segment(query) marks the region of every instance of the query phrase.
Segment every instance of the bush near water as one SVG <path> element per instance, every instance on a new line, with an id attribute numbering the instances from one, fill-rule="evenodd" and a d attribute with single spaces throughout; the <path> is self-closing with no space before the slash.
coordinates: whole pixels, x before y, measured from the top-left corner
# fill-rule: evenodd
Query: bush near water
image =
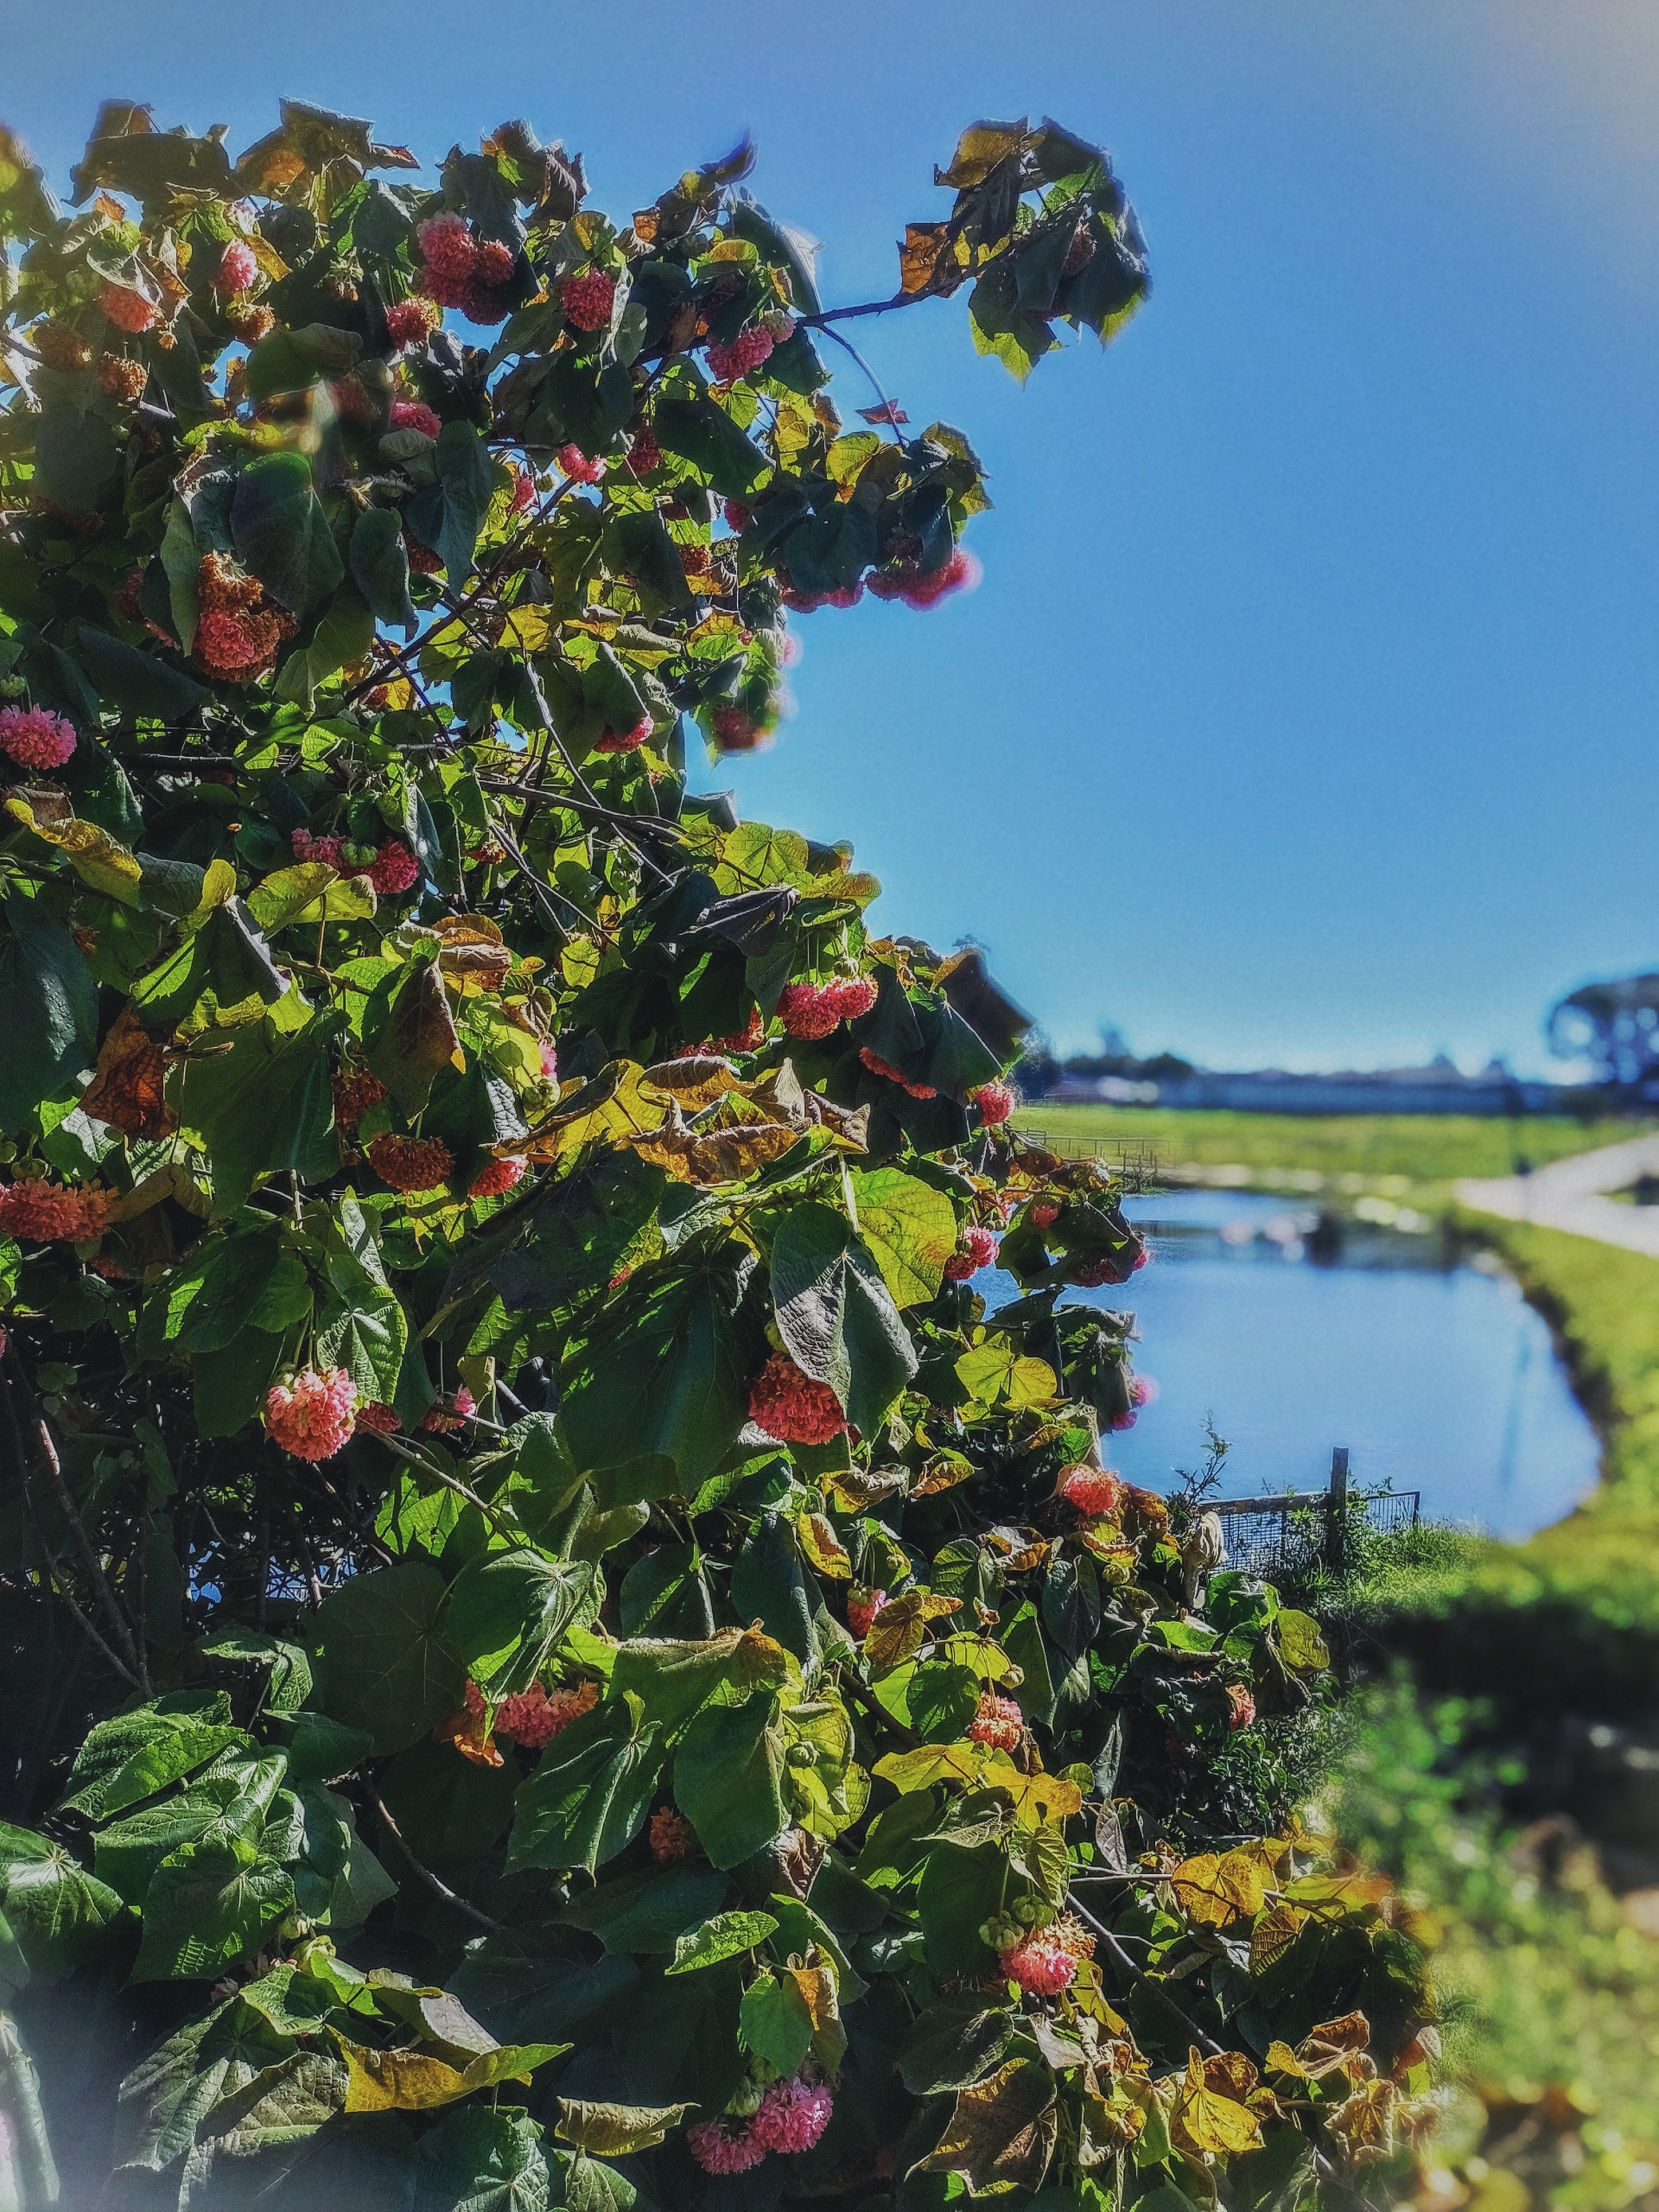
<path id="1" fill-rule="evenodd" d="M 880 597 L 924 610 L 971 575 L 961 535 L 988 501 L 969 438 L 876 398 L 853 428 L 830 390 L 835 335 L 796 239 L 747 190 L 747 147 L 618 222 L 589 206 L 583 164 L 515 121 L 415 186 L 416 156 L 351 119 L 295 104 L 245 152 L 106 106 L 60 213 L 16 140 L 0 140 L 9 397 L 0 416 L 0 737 L 11 765 L 4 842 L 5 1500 L 1 1503 L 17 1822 L 0 1832 L 10 2183 L 16 2201 L 158 2204 L 928 2208 L 986 2193 L 1061 2209 L 1397 2196 L 1432 2110 L 1428 1922 L 1294 1815 L 1296 1728 L 1331 1691 L 1318 1624 L 1259 1583 L 1203 1572 L 1204 1535 L 1107 1475 L 1101 1447 L 1132 1398 L 1124 1324 L 1065 1292 L 1127 1278 L 1139 1251 L 1110 1174 L 1026 1146 L 1005 1125 L 1021 1024 L 977 959 L 874 931 L 852 855 L 691 796 L 686 753 L 753 748 L 778 720 L 788 614 Z M 1139 232 L 1104 154 L 1053 124 L 972 127 L 900 250 L 898 306 L 963 295 L 973 342 L 1023 378 L 1066 327 L 1112 337 L 1146 290 Z M 1022 1296 L 994 1315 L 963 1277 L 995 1237 Z"/>

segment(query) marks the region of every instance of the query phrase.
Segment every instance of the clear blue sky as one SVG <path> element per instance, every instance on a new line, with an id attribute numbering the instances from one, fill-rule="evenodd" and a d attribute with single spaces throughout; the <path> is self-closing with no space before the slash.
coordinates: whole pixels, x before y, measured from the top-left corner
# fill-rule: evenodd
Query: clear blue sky
<path id="1" fill-rule="evenodd" d="M 797 715 L 774 752 L 733 772 L 744 812 L 853 841 L 888 887 L 880 919 L 943 944 L 975 934 L 1008 986 L 1064 1046 L 1086 1046 L 1109 1017 L 1142 1050 L 1170 1045 L 1214 1065 L 1359 1065 L 1498 1048 L 1534 1066 L 1548 1001 L 1588 975 L 1657 963 L 1656 677 L 1659 671 L 1659 402 L 1653 370 L 1659 319 L 1659 11 L 1638 0 L 1092 0 L 1083 5 L 732 0 L 711 11 L 648 0 L 435 6 L 430 0 L 263 0 L 263 4 L 11 0 L 0 109 L 61 184 L 101 96 L 151 100 L 161 124 L 227 123 L 238 148 L 270 126 L 280 92 L 347 109 L 431 157 L 517 113 L 587 154 L 598 204 L 623 213 L 749 129 L 767 203 L 826 241 L 825 295 L 843 302 L 891 290 L 900 226 L 941 212 L 930 169 L 969 118 L 1043 111 L 1112 148 L 1151 241 L 1155 297 L 1119 345 L 1052 357 L 1023 393 L 972 353 L 960 302 L 861 327 L 860 340 L 914 421 L 956 420 L 976 439 L 999 505 L 974 528 L 983 587 L 925 616 L 877 605 L 801 620 Z"/>

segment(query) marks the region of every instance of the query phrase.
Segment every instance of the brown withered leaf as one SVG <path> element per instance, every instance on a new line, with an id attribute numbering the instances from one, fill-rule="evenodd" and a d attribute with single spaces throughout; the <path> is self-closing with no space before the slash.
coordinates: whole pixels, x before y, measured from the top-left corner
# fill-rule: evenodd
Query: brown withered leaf
<path id="1" fill-rule="evenodd" d="M 882 1500 L 905 1492 L 909 1484 L 908 1471 L 897 1465 L 866 1471 L 853 1465 L 823 1479 L 824 1492 L 842 1512 L 863 1513 Z"/>
<path id="2" fill-rule="evenodd" d="M 954 257 L 949 255 L 953 227 L 948 222 L 906 224 L 905 237 L 899 247 L 901 291 L 911 298 L 925 293 L 932 287 L 942 257 L 946 257 L 944 276 L 957 271 Z"/>
<path id="3" fill-rule="evenodd" d="M 100 1121 L 130 1136 L 154 1141 L 173 1134 L 179 1127 L 179 1116 L 162 1098 L 166 1058 L 162 1045 L 149 1036 L 130 1004 L 124 1007 L 100 1048 L 93 1081 L 80 1102 L 81 1109 L 92 1120 Z"/>
<path id="4" fill-rule="evenodd" d="M 1342 2068 L 1367 2048 L 1371 2035 L 1367 2016 L 1357 2012 L 1315 2026 L 1297 2047 L 1295 2053 L 1304 2074 L 1309 2079 L 1319 2079 Z"/>
<path id="5" fill-rule="evenodd" d="M 960 1610 L 961 1600 L 931 1592 L 913 1591 L 885 1604 L 876 1614 L 865 1637 L 864 1652 L 872 1673 L 886 1673 L 913 1658 L 927 1637 L 927 1624 Z"/>
<path id="6" fill-rule="evenodd" d="M 512 966 L 512 956 L 504 944 L 499 925 L 486 918 L 468 915 L 442 917 L 432 927 L 442 944 L 437 964 L 444 976 L 461 979 L 470 977 L 493 988 L 506 976 Z"/>
<path id="7" fill-rule="evenodd" d="M 1400 2101 L 1397 2087 L 1390 2079 L 1384 2077 L 1363 2082 L 1341 2106 L 1324 2115 L 1324 2125 L 1355 2166 L 1373 2163 L 1388 2156 L 1394 2147 L 1396 2103 Z"/>
<path id="8" fill-rule="evenodd" d="M 1001 1555 L 1007 1573 L 1014 1573 L 1033 1571 L 1046 1560 L 1052 1546 L 1034 1531 L 1007 1524 L 995 1524 L 985 1530 L 986 1540 L 990 1548 Z"/>
<path id="9" fill-rule="evenodd" d="M 1039 2186 L 1052 2154 L 1058 2127 L 1053 2079 L 1046 2066 L 1028 2059 L 1014 2059 L 975 2087 L 957 2092 L 955 2111 L 934 2151 L 919 2163 L 923 2171 L 961 2174 L 971 2194 L 978 2195 L 994 2184 L 1034 2192 Z"/>
<path id="10" fill-rule="evenodd" d="M 973 1471 L 972 1464 L 964 1455 L 946 1450 L 936 1453 L 925 1465 L 912 1484 L 912 1496 L 925 1497 L 950 1489 L 969 1478 Z"/>
<path id="11" fill-rule="evenodd" d="M 427 960 L 412 968 L 397 992 L 390 1018 L 370 1057 L 371 1071 L 386 1084 L 404 1113 L 415 1113 L 425 1106 L 435 1075 L 447 1065 L 461 1063 L 461 1049 L 442 978 L 435 964 Z"/>
<path id="12" fill-rule="evenodd" d="M 744 1180 L 782 1156 L 802 1140 L 799 1128 L 769 1123 L 748 1124 L 699 1134 L 684 1127 L 677 1105 L 671 1103 L 669 1116 L 659 1129 L 626 1140 L 643 1160 L 664 1167 L 675 1179 L 702 1186 Z"/>
<path id="13" fill-rule="evenodd" d="M 817 1513 L 803 1513 L 797 1517 L 796 1527 L 804 1554 L 815 1571 L 835 1579 L 848 1579 L 851 1573 L 851 1560 L 825 1516 Z"/>
<path id="14" fill-rule="evenodd" d="M 683 1109 L 695 1114 L 727 1094 L 742 1089 L 741 1079 L 729 1062 L 720 1056 L 693 1054 L 646 1067 L 641 1077 L 641 1085 L 671 1096 Z"/>

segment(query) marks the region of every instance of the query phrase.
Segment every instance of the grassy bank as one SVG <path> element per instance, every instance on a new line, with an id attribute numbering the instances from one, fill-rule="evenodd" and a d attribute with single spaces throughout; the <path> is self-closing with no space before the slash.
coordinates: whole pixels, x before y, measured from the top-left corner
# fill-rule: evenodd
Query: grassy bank
<path id="1" fill-rule="evenodd" d="M 1516 1123 L 1485 1116 L 1306 1116 L 1084 1105 L 1038 1104 L 1020 1110 L 1015 1126 L 1041 1133 L 1058 1148 L 1098 1144 L 1133 1154 L 1149 1151 L 1166 1166 L 1242 1167 L 1272 1188 L 1282 1179 L 1314 1176 L 1340 1190 L 1345 1179 L 1358 1179 L 1353 1187 L 1369 1187 L 1399 1179 L 1414 1185 L 1446 1185 L 1460 1178 L 1499 1176 L 1513 1173 L 1518 1154 L 1536 1166 L 1639 1134 L 1659 1124 L 1649 1122 L 1539 1117 Z"/>

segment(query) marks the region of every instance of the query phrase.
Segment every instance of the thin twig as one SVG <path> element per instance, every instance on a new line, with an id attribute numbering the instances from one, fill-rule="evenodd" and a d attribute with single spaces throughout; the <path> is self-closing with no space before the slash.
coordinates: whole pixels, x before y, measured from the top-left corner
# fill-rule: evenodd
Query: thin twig
<path id="1" fill-rule="evenodd" d="M 1183 2027 L 1191 2037 L 1212 2056 L 1220 2056 L 1224 2049 L 1184 2012 L 1166 1993 L 1162 1985 L 1142 1970 L 1124 1950 L 1113 1932 L 1094 1917 L 1080 1902 L 1073 1901 L 1073 1909 L 1106 1944 L 1115 1961 L 1131 1979 L 1145 1987 L 1151 1997 Z"/>
<path id="2" fill-rule="evenodd" d="M 416 1857 L 381 1798 L 377 1794 L 372 1801 L 402 1856 L 419 1878 L 442 1900 L 488 1929 L 498 1932 L 505 1926 L 456 1893 Z"/>
<path id="3" fill-rule="evenodd" d="M 925 1739 L 880 1705 L 860 1681 L 852 1674 L 843 1674 L 841 1678 L 842 1684 L 855 1702 L 874 1719 L 899 1736 L 912 1748 L 921 1748 Z"/>
<path id="4" fill-rule="evenodd" d="M 86 1567 L 95 1591 L 135 1677 L 143 1674 L 132 1629 L 113 1592 L 75 1502 L 65 1481 L 54 1446 L 28 1377 L 10 1345 L 7 1353 L 16 1365 L 40 1452 L 56 1503 Z M 10 1386 L 0 1367 L 0 1385 L 10 1409 Z"/>

